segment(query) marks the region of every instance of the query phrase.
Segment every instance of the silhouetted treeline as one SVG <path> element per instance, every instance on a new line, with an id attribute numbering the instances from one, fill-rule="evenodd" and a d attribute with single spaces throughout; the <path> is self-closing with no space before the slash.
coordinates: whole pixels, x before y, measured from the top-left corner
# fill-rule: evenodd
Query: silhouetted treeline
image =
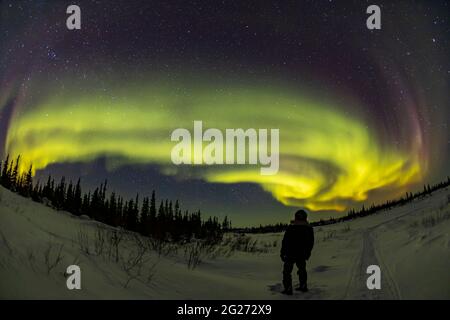
<path id="1" fill-rule="evenodd" d="M 232 228 L 234 232 L 243 233 L 276 233 L 280 232 L 285 231 L 289 224 L 283 223 L 276 223 L 278 224 L 261 225 L 257 227 Z"/>
<path id="2" fill-rule="evenodd" d="M 357 211 L 353 209 L 348 212 L 346 216 L 338 218 L 331 218 L 310 223 L 313 226 L 319 226 L 332 224 L 350 220 L 369 215 L 385 210 L 390 210 L 396 207 L 402 206 L 416 199 L 420 199 L 426 197 L 436 190 L 450 186 L 450 177 L 447 177 L 447 180 L 431 186 L 428 184 L 423 186 L 423 190 L 414 193 L 410 192 L 406 192 L 405 196 L 395 200 L 389 200 L 384 203 L 377 205 L 372 204 L 371 206 L 367 208 L 363 205 L 361 209 Z M 277 223 L 279 224 L 274 224 L 256 227 L 238 228 L 234 228 L 232 231 L 246 233 L 276 233 L 285 231 L 289 224 L 285 223 Z"/>
<path id="3" fill-rule="evenodd" d="M 9 154 L 4 162 L 0 162 L 0 184 L 6 188 L 23 196 L 32 198 L 34 201 L 53 206 L 56 210 L 65 210 L 79 216 L 84 215 L 101 222 L 160 239 L 176 241 L 193 239 L 208 239 L 214 241 L 220 240 L 224 231 L 231 229 L 231 222 L 226 216 L 221 223 L 217 217 L 210 217 L 206 220 L 202 219 L 200 210 L 196 212 L 183 211 L 178 201 L 173 202 L 167 199 L 157 202 L 155 191 L 152 192 L 151 197 L 143 197 L 142 202 L 138 193 L 134 199 L 126 200 L 121 196 L 113 192 L 107 195 L 107 180 L 92 192 L 83 193 L 80 183 L 80 179 L 75 183 L 68 181 L 63 176 L 58 183 L 50 175 L 44 185 L 39 182 L 33 184 L 32 165 L 26 173 L 19 173 L 20 161 L 20 156 L 15 160 L 10 160 Z"/>
<path id="4" fill-rule="evenodd" d="M 440 189 L 450 186 L 450 177 L 447 177 L 447 180 L 436 184 L 431 186 L 428 184 L 423 186 L 423 190 L 414 193 L 410 192 L 406 192 L 404 196 L 394 200 L 388 200 L 384 203 L 376 205 L 374 204 L 367 208 L 363 205 L 361 209 L 357 211 L 353 209 L 349 211 L 347 215 L 336 220 L 336 222 L 346 221 L 353 219 L 357 217 L 361 217 L 365 216 L 384 210 L 390 210 L 396 207 L 402 206 L 416 199 L 424 198 L 428 196 L 433 192 Z"/>

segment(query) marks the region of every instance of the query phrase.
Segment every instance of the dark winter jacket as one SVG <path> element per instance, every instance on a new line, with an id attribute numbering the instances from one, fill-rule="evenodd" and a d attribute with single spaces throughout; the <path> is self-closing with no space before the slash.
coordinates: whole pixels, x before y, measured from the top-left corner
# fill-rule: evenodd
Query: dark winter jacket
<path id="1" fill-rule="evenodd" d="M 289 260 L 291 261 L 304 260 L 308 260 L 311 254 L 312 249 L 314 244 L 314 237 L 313 228 L 305 221 L 301 221 L 295 220 L 288 227 L 284 235 L 282 242 L 281 254 L 280 254 L 283 261 Z"/>

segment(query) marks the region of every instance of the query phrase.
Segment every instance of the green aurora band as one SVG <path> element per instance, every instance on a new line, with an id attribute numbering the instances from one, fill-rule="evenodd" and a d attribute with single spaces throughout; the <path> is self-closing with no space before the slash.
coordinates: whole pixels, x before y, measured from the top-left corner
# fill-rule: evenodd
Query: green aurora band
<path id="1" fill-rule="evenodd" d="M 404 192 L 408 186 L 421 180 L 427 165 L 420 156 L 421 142 L 418 138 L 410 144 L 409 150 L 402 150 L 385 142 L 381 143 L 375 132 L 360 115 L 345 113 L 343 107 L 322 98 L 302 94 L 298 91 L 274 86 L 240 85 L 215 86 L 211 84 L 175 85 L 161 81 L 149 81 L 137 85 L 129 84 L 122 87 L 109 88 L 109 94 L 93 88 L 82 91 L 66 88 L 45 96 L 32 105 L 25 105 L 15 108 L 7 134 L 6 150 L 11 156 L 22 155 L 22 170 L 26 170 L 31 162 L 37 171 L 55 163 L 89 162 L 103 155 L 110 159 L 108 164 L 110 170 L 125 164 L 154 164 L 159 166 L 162 173 L 188 178 L 197 178 L 216 183 L 256 183 L 280 202 L 289 206 L 304 206 L 312 210 L 346 210 L 350 204 L 365 201 L 372 191 L 383 192 L 391 197 Z M 280 169 L 277 175 L 269 176 L 260 175 L 259 166 L 221 165 L 176 166 L 171 163 L 171 150 L 175 143 L 170 140 L 170 133 L 177 128 L 193 129 L 193 120 L 202 120 L 205 128 L 217 128 L 223 130 L 227 128 L 278 128 L 280 132 Z M 350 109 L 363 110 L 356 102 Z"/>

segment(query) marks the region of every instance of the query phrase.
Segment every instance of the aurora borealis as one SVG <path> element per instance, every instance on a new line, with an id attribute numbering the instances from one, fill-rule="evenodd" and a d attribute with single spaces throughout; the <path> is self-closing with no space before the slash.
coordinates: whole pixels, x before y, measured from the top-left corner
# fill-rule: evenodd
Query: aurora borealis
<path id="1" fill-rule="evenodd" d="M 112 175 L 123 168 L 155 168 L 158 178 L 138 185 L 137 190 L 168 189 L 167 196 L 189 195 L 187 201 L 191 206 L 231 217 L 238 224 L 282 221 L 288 218 L 294 207 L 305 207 L 321 217 L 320 212 L 328 215 L 365 204 L 393 198 L 424 183 L 448 175 L 449 134 L 448 130 L 449 84 L 448 18 L 440 15 L 446 3 L 424 3 L 414 10 L 400 4 L 383 6 L 383 29 L 377 32 L 365 29 L 365 5 L 336 4 L 324 1 L 316 7 L 303 4 L 295 9 L 275 3 L 258 7 L 256 16 L 245 4 L 223 4 L 219 7 L 194 5 L 190 8 L 133 1 L 126 5 L 116 2 L 80 3 L 83 17 L 82 31 L 65 30 L 64 3 L 24 2 L 1 3 L 2 55 L 1 59 L 0 118 L 3 154 L 22 155 L 24 168 L 33 162 L 37 176 L 53 165 L 65 166 L 70 177 L 73 164 L 86 165 L 105 158 L 105 172 Z M 280 132 L 280 171 L 274 176 L 260 176 L 259 167 L 245 165 L 219 166 L 174 166 L 169 159 L 173 143 L 169 136 L 175 128 L 192 128 L 194 120 L 200 120 L 208 128 L 278 128 Z M 125 173 L 114 188 L 132 193 L 136 184 Z M 203 189 L 219 190 L 208 199 Z M 257 212 L 261 214 L 260 220 L 252 222 Z M 97 179 L 109 178 L 92 172 Z M 401 16 L 394 21 L 389 20 L 397 13 Z M 191 188 L 198 188 L 193 196 Z"/>
<path id="2" fill-rule="evenodd" d="M 136 89 L 127 102 L 112 102 L 95 96 L 79 97 L 72 106 L 64 96 L 57 100 L 44 102 L 42 106 L 13 121 L 7 137 L 7 149 L 12 154 L 24 154 L 24 167 L 29 161 L 39 170 L 54 162 L 88 161 L 101 155 L 120 155 L 129 163 L 141 162 L 161 165 L 163 171 L 178 170 L 170 163 L 170 152 L 174 144 L 166 136 L 177 127 L 191 127 L 194 119 L 202 119 L 208 126 L 220 128 L 264 128 L 270 126 L 281 129 L 280 146 L 281 161 L 280 172 L 273 177 L 261 176 L 258 169 L 245 166 L 217 166 L 202 168 L 191 175 L 213 182 L 224 183 L 250 182 L 259 184 L 278 200 L 287 205 L 302 204 L 313 210 L 341 210 L 346 209 L 335 198 L 360 201 L 366 199 L 368 191 L 391 184 L 401 187 L 419 178 L 421 165 L 419 158 L 401 152 L 391 151 L 377 142 L 375 136 L 355 119 L 344 116 L 329 106 L 277 91 L 272 92 L 258 88 L 245 90 L 231 88 L 221 93 L 214 93 L 213 89 L 194 90 L 186 89 L 190 96 L 172 94 L 170 89 L 146 87 L 145 93 L 140 95 L 143 90 Z M 255 108 L 268 118 L 253 117 Z M 183 108 L 183 103 L 191 106 L 188 111 Z M 117 97 L 126 95 L 117 91 Z M 208 111 L 213 104 L 214 112 Z M 127 94 L 133 90 L 125 88 Z"/>

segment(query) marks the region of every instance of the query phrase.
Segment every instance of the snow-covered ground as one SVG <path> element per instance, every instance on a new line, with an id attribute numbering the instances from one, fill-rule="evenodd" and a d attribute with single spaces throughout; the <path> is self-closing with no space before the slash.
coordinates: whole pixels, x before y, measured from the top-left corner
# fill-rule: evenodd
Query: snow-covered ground
<path id="1" fill-rule="evenodd" d="M 236 235 L 228 234 L 229 243 L 221 246 L 200 249 L 202 262 L 195 268 L 188 268 L 189 256 L 196 258 L 194 245 L 161 248 L 161 255 L 155 247 L 159 244 L 145 238 L 122 232 L 88 219 L 73 216 L 69 213 L 57 211 L 14 194 L 0 186 L 0 298 L 7 299 L 253 299 L 450 299 L 450 210 L 448 189 L 435 192 L 432 196 L 392 210 L 344 223 L 315 228 L 316 243 L 311 258 L 307 265 L 310 291 L 289 297 L 281 295 L 281 263 L 279 255 L 282 234 L 252 235 L 250 239 L 241 237 L 241 247 L 230 248 L 237 243 Z M 66 286 L 65 269 L 73 263 L 81 267 L 81 290 L 68 290 Z M 366 286 L 366 267 L 373 264 L 381 267 L 381 290 L 368 290 Z M 120 235 L 122 239 L 116 248 L 109 239 L 115 235 Z"/>

